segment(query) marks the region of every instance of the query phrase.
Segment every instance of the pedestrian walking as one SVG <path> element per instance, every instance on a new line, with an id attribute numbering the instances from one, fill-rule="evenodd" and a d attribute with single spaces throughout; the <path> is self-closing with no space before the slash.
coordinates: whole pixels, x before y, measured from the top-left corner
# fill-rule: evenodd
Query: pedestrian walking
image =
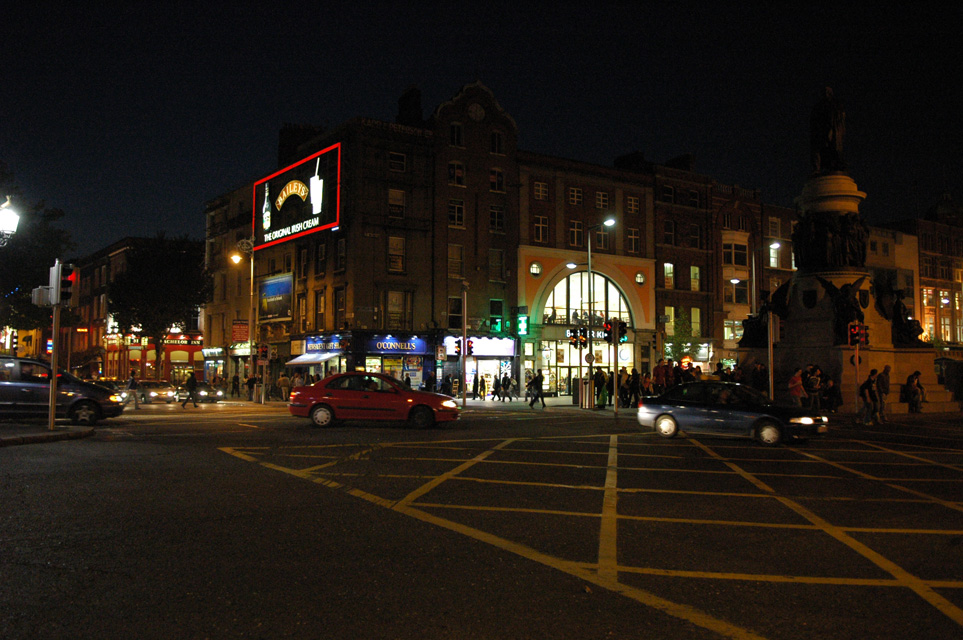
<path id="1" fill-rule="evenodd" d="M 503 403 L 506 399 L 510 401 L 511 400 L 512 384 L 512 378 L 507 374 L 503 376 L 501 384 L 502 394 L 501 400 Z"/>
<path id="2" fill-rule="evenodd" d="M 231 384 L 231 397 L 240 397 L 240 380 L 239 376 L 236 372 L 232 377 Z"/>
<path id="3" fill-rule="evenodd" d="M 802 378 L 802 368 L 796 368 L 796 369 L 788 383 L 790 397 L 793 405 L 797 407 L 801 407 L 803 403 L 803 399 L 806 395 Z"/>
<path id="4" fill-rule="evenodd" d="M 494 378 L 492 389 L 492 401 L 497 401 L 501 399 L 502 386 L 502 382 L 500 377 L 496 375 Z"/>
<path id="5" fill-rule="evenodd" d="M 887 399 L 890 392 L 890 379 L 891 365 L 885 365 L 883 371 L 878 374 L 876 382 L 876 387 L 878 398 L 878 419 L 881 423 L 886 422 L 885 414 L 886 416 Z"/>
<path id="6" fill-rule="evenodd" d="M 862 425 L 869 426 L 876 422 L 876 416 L 878 409 L 878 396 L 876 386 L 876 380 L 878 372 L 876 369 L 872 369 L 867 378 L 862 384 L 859 389 L 859 395 L 862 402 L 862 406 L 857 423 Z"/>
<path id="7" fill-rule="evenodd" d="M 538 369 L 536 374 L 529 382 L 527 386 L 531 393 L 531 400 L 529 404 L 530 408 L 534 408 L 536 401 L 541 400 L 542 408 L 546 407 L 542 393 L 542 389 L 544 380 L 541 369 Z"/>
<path id="8" fill-rule="evenodd" d="M 280 389 L 281 397 L 282 401 L 287 402 L 290 396 L 291 385 L 291 381 L 285 372 L 282 372 L 277 381 L 277 384 Z"/>
<path id="9" fill-rule="evenodd" d="M 136 411 L 140 409 L 137 388 L 138 390 L 138 384 L 132 371 L 128 380 L 126 388 L 127 392 L 127 397 L 125 403 L 129 403 L 131 399 L 133 399 Z"/>
<path id="10" fill-rule="evenodd" d="M 248 390 L 248 401 L 254 401 L 255 390 L 256 382 L 256 378 L 252 373 L 246 380 L 245 384 Z"/>
<path id="11" fill-rule="evenodd" d="M 193 402 L 195 408 L 198 407 L 197 396 L 197 389 L 198 383 L 194 372 L 191 372 L 185 382 L 185 388 L 187 392 L 187 396 L 182 404 L 182 408 L 186 409 L 186 405 L 189 400 Z"/>

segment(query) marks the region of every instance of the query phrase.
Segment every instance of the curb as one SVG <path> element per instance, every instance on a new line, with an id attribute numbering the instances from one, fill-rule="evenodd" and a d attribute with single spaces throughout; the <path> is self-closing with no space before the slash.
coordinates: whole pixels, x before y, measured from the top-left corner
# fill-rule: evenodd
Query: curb
<path id="1" fill-rule="evenodd" d="M 0 437 L 0 447 L 5 447 L 69 440 L 73 440 L 85 438 L 93 435 L 95 431 L 93 427 L 86 429 L 73 429 L 61 431 L 56 431 L 18 436 Z"/>

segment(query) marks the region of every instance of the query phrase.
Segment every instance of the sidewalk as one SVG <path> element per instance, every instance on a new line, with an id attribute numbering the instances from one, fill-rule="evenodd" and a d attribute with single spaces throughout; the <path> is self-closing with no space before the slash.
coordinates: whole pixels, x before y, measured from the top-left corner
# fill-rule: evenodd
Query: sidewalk
<path id="1" fill-rule="evenodd" d="M 63 424 L 56 424 L 54 430 L 48 430 L 46 422 L 36 421 L 23 423 L 0 421 L 0 448 L 12 446 L 79 439 L 88 437 L 94 434 L 94 428 Z"/>

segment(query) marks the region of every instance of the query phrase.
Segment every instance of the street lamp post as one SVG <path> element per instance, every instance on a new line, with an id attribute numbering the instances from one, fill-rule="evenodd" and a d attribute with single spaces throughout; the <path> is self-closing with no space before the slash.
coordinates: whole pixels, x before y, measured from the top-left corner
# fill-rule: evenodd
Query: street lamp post
<path id="1" fill-rule="evenodd" d="M 607 218 L 603 222 L 586 227 L 588 293 L 589 298 L 588 303 L 589 324 L 588 329 L 588 338 L 587 342 L 588 352 L 592 357 L 589 363 L 589 381 L 594 380 L 591 367 L 594 361 L 593 341 L 594 307 L 594 290 L 592 264 L 592 253 L 591 248 L 592 242 L 591 233 L 603 227 L 612 227 L 616 222 L 614 218 Z M 591 398 L 594 399 L 594 384 L 590 383 L 589 388 Z M 565 266 L 573 268 L 578 265 L 570 263 Z"/>
<path id="2" fill-rule="evenodd" d="M 248 256 L 250 265 L 250 285 L 249 290 L 250 306 L 248 324 L 249 342 L 249 376 L 255 376 L 255 354 L 256 350 L 255 339 L 256 318 L 257 308 L 255 294 L 255 271 L 253 245 L 253 239 L 241 239 L 236 243 L 236 248 L 239 253 L 235 253 L 231 255 L 231 261 L 238 265 L 242 259 L 242 253 Z M 264 384 L 262 379 L 262 393 Z M 263 392 L 261 402 L 263 403 Z"/>
<path id="3" fill-rule="evenodd" d="M 19 216 L 13 208 L 9 195 L 6 195 L 6 202 L 0 204 L 0 247 L 5 246 L 11 237 L 16 233 L 19 223 Z"/>

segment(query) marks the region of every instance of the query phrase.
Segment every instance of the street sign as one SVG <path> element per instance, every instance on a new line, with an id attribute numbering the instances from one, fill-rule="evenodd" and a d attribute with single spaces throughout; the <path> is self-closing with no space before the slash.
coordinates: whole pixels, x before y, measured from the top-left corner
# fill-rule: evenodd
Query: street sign
<path id="1" fill-rule="evenodd" d="M 595 359 L 594 355 L 591 353 L 587 353 L 584 359 L 586 363 L 590 365 L 594 363 Z"/>

